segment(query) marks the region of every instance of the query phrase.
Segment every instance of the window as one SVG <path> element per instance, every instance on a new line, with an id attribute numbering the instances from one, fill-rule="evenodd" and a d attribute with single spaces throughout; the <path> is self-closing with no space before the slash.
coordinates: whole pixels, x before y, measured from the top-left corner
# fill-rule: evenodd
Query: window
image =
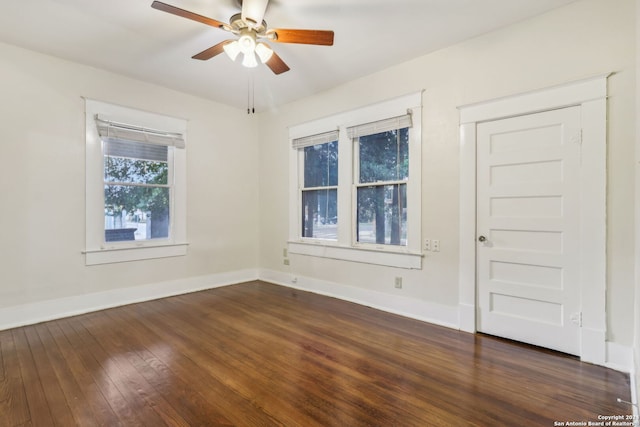
<path id="1" fill-rule="evenodd" d="M 301 150 L 304 158 L 303 175 L 301 193 L 302 204 L 301 215 L 301 237 L 330 240 L 337 240 L 337 211 L 338 167 L 338 149 L 337 132 L 329 132 L 309 139 L 303 138 L 294 141 L 296 148 Z"/>
<path id="2" fill-rule="evenodd" d="M 95 101 L 87 100 L 87 241 L 86 260 L 88 265 L 186 254 L 185 199 L 185 147 L 184 136 L 186 124 L 183 120 L 175 119 Z"/>
<path id="3" fill-rule="evenodd" d="M 389 130 L 380 131 L 380 122 L 374 127 L 367 125 L 347 129 L 349 136 L 353 141 L 356 152 L 356 228 L 357 226 L 356 239 L 358 243 L 367 243 L 406 246 L 407 242 L 407 182 L 409 178 L 409 131 L 411 123 L 411 115 L 407 115 L 394 119 L 388 120 L 385 127 Z"/>
<path id="4" fill-rule="evenodd" d="M 408 268 L 421 268 L 421 208 L 420 192 L 421 132 L 421 92 L 404 97 L 290 128 L 292 143 L 290 217 L 297 220 L 290 224 L 289 252 L 294 253 Z"/>

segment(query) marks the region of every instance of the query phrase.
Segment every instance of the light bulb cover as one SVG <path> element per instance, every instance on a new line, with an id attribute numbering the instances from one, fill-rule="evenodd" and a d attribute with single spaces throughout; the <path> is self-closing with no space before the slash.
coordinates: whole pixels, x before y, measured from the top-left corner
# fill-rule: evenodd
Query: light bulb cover
<path id="1" fill-rule="evenodd" d="M 272 56 L 274 52 L 273 51 L 269 46 L 261 42 L 256 45 L 255 52 L 260 59 L 262 63 L 266 63 Z"/>
<path id="2" fill-rule="evenodd" d="M 240 36 L 238 40 L 238 44 L 240 51 L 246 55 L 255 51 L 256 45 L 256 41 L 255 34 L 250 31 L 243 31 Z"/>
<path id="3" fill-rule="evenodd" d="M 235 60 L 241 51 L 240 48 L 238 41 L 235 40 L 230 42 L 223 45 L 223 48 L 225 52 L 233 62 Z"/>
<path id="4" fill-rule="evenodd" d="M 248 68 L 253 68 L 257 67 L 258 63 L 256 59 L 256 56 L 254 52 L 249 52 L 251 53 L 245 53 L 242 65 Z"/>

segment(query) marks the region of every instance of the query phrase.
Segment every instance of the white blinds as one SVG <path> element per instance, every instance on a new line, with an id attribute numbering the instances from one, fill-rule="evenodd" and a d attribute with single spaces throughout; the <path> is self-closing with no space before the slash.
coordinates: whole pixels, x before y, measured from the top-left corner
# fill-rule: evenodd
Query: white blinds
<path id="1" fill-rule="evenodd" d="M 404 115 L 358 125 L 346 128 L 349 139 L 357 138 L 361 136 L 365 136 L 410 127 L 412 127 L 412 117 L 410 112 Z M 292 140 L 292 148 L 297 149 L 322 144 L 338 140 L 338 130 L 297 138 Z"/>
<path id="2" fill-rule="evenodd" d="M 105 120 L 96 115 L 95 119 L 99 135 L 104 140 L 130 141 L 165 146 L 172 146 L 178 148 L 185 148 L 185 140 L 183 134 L 151 129 Z"/>
<path id="3" fill-rule="evenodd" d="M 295 149 L 322 144 L 339 140 L 338 139 L 338 131 L 334 130 L 329 132 L 293 139 L 292 143 L 292 147 Z"/>
<path id="4" fill-rule="evenodd" d="M 347 128 L 347 134 L 350 139 L 352 139 L 364 136 L 410 127 L 412 127 L 412 118 L 410 113 L 405 115 L 363 124 Z"/>
<path id="5" fill-rule="evenodd" d="M 120 140 L 111 138 L 104 138 L 104 153 L 106 156 L 117 157 L 122 157 L 131 159 L 164 162 L 168 162 L 168 146 L 153 144 L 140 143 Z"/>

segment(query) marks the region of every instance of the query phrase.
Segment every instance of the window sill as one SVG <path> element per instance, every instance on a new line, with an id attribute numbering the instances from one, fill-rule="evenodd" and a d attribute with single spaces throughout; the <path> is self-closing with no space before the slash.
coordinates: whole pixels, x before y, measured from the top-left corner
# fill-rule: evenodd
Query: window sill
<path id="1" fill-rule="evenodd" d="M 288 242 L 288 253 L 310 256 L 340 260 L 362 263 L 394 267 L 408 269 L 422 269 L 422 254 L 406 251 L 393 251 L 389 249 L 382 249 L 351 247 L 328 245 L 323 242 L 316 243 L 295 241 Z"/>
<path id="2" fill-rule="evenodd" d="M 183 243 L 179 244 L 168 244 L 152 246 L 133 246 L 129 245 L 125 246 L 105 249 L 93 250 L 87 250 L 84 252 L 85 256 L 85 265 L 95 265 L 115 263 L 180 256 L 184 256 L 187 252 L 188 243 Z"/>

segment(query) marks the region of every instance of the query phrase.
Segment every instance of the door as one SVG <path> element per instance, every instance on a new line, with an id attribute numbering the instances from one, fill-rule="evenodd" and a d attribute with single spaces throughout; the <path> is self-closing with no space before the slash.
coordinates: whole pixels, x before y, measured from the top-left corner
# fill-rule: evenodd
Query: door
<path id="1" fill-rule="evenodd" d="M 580 246 L 589 242 L 580 242 L 580 201 L 579 184 L 581 141 L 580 106 L 560 109 L 477 124 L 477 294 L 478 298 L 477 323 L 478 331 L 577 355 L 580 355 Z"/>

